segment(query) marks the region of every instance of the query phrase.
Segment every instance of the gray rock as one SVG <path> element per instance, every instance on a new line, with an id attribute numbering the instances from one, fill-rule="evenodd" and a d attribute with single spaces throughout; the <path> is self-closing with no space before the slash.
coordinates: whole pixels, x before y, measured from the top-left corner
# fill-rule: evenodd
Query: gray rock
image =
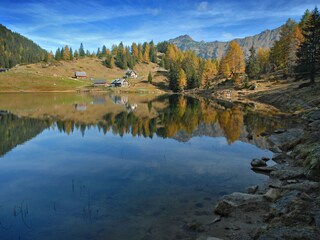
<path id="1" fill-rule="evenodd" d="M 198 237 L 197 240 L 222 240 L 222 239 L 214 237 L 206 236 L 200 236 L 202 237 Z"/>
<path id="2" fill-rule="evenodd" d="M 273 146 L 268 149 L 274 153 L 281 153 L 282 151 L 279 147 L 275 146 Z"/>
<path id="3" fill-rule="evenodd" d="M 254 167 L 263 167 L 267 166 L 266 162 L 260 159 L 253 159 L 251 162 L 251 166 Z"/>
<path id="4" fill-rule="evenodd" d="M 318 121 L 315 121 L 309 124 L 309 126 L 311 129 L 312 130 L 319 130 L 320 128 L 320 120 L 316 120 Z"/>
<path id="5" fill-rule="evenodd" d="M 281 180 L 285 180 L 292 179 L 301 178 L 305 176 L 305 173 L 303 169 L 301 168 L 295 167 L 291 167 L 291 168 L 279 170 L 272 171 L 270 175 L 271 177 L 280 179 Z"/>
<path id="6" fill-rule="evenodd" d="M 304 132 L 302 129 L 296 128 L 292 128 L 294 129 L 290 129 L 283 133 L 278 134 L 274 134 L 270 136 L 268 140 L 272 143 L 277 146 L 282 150 L 287 150 L 294 146 L 295 145 L 300 142 L 303 136 Z"/>
<path id="7" fill-rule="evenodd" d="M 308 114 L 308 116 L 309 120 L 313 121 L 320 120 L 320 111 L 315 111 Z"/>
<path id="8" fill-rule="evenodd" d="M 271 228 L 266 231 L 262 231 L 264 232 L 259 236 L 258 240 L 268 240 L 272 239 L 283 240 L 306 239 L 320 239 L 320 231 L 318 230 L 314 227 L 295 227 L 297 226 L 292 227 L 284 226 L 280 226 L 282 227 L 277 227 Z"/>
<path id="9" fill-rule="evenodd" d="M 229 195 L 225 196 L 219 201 L 214 210 L 216 214 L 223 216 L 229 216 L 236 208 L 247 205 L 257 203 L 265 201 L 264 200 L 262 195 L 255 195 L 243 193 L 236 192 Z"/>
<path id="10" fill-rule="evenodd" d="M 280 196 L 281 198 L 281 190 L 277 188 L 270 188 L 264 195 L 264 197 L 270 201 L 274 201 L 278 199 Z"/>
<path id="11" fill-rule="evenodd" d="M 260 159 L 266 162 L 270 160 L 270 158 L 268 157 L 263 157 Z"/>
<path id="12" fill-rule="evenodd" d="M 293 202 L 295 200 L 299 197 L 300 193 L 299 191 L 291 191 L 285 194 L 274 203 L 271 206 L 272 209 L 279 213 L 283 213 L 282 214 L 286 213 L 288 209 Z"/>
<path id="13" fill-rule="evenodd" d="M 258 173 L 262 173 L 267 175 L 271 172 L 277 169 L 273 167 L 269 167 L 267 166 L 265 167 L 253 167 L 252 170 Z"/>
<path id="14" fill-rule="evenodd" d="M 283 153 L 276 153 L 273 155 L 272 160 L 276 162 L 277 163 L 284 163 L 287 157 L 288 157 L 285 152 L 281 152 Z"/>
<path id="15" fill-rule="evenodd" d="M 247 193 L 250 194 L 255 194 L 257 191 L 259 187 L 260 186 L 256 185 L 254 186 L 248 187 L 247 189 Z"/>
<path id="16" fill-rule="evenodd" d="M 308 181 L 307 179 L 307 181 L 285 185 L 281 187 L 282 189 L 291 190 L 297 190 L 303 192 L 310 192 L 316 190 L 320 188 L 320 183 L 318 182 Z"/>

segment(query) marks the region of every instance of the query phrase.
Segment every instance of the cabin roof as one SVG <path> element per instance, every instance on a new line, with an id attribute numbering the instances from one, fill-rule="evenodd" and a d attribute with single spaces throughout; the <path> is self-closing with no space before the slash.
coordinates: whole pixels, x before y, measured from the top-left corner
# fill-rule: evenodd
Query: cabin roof
<path id="1" fill-rule="evenodd" d="M 104 84 L 108 81 L 102 79 L 98 79 L 93 81 L 95 85 L 96 84 Z"/>
<path id="2" fill-rule="evenodd" d="M 85 77 L 86 76 L 86 72 L 75 72 L 75 76 Z"/>

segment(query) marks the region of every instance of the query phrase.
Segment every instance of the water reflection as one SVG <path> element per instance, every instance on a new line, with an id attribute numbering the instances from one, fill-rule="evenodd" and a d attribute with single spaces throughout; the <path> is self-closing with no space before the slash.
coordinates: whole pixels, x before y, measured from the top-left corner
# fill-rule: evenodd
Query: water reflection
<path id="1" fill-rule="evenodd" d="M 263 114 L 253 110 L 252 106 L 219 102 L 206 99 L 196 99 L 175 95 L 164 97 L 99 95 L 99 96 L 63 94 L 0 95 L 0 109 L 10 110 L 13 114 L 1 114 L 0 121 L 0 239 L 196 239 L 196 233 L 188 232 L 184 226 L 189 222 L 195 221 L 205 224 L 212 221 L 212 208 L 219 196 L 235 191 L 242 191 L 249 185 L 262 183 L 266 177 L 250 172 L 250 160 L 254 157 L 270 156 L 269 152 L 255 146 L 265 147 L 265 142 L 260 133 L 288 124 L 282 115 Z M 8 101 L 2 106 L 3 99 Z"/>

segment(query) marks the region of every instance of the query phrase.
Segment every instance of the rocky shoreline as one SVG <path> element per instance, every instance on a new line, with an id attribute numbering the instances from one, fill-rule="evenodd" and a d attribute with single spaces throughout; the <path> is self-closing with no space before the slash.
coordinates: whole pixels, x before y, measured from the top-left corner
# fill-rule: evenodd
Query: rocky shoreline
<path id="1" fill-rule="evenodd" d="M 304 121 L 299 127 L 290 129 L 279 129 L 272 133 L 268 133 L 267 137 L 270 144 L 269 150 L 274 153 L 272 159 L 276 164 L 272 166 L 267 166 L 268 158 L 257 159 L 253 159 L 251 163 L 252 170 L 260 174 L 265 174 L 270 177 L 265 186 L 250 186 L 247 193 L 242 193 L 236 192 L 221 198 L 214 208 L 214 214 L 212 222 L 192 230 L 198 231 L 197 240 L 232 239 L 320 239 L 320 111 L 316 108 L 299 116 Z"/>

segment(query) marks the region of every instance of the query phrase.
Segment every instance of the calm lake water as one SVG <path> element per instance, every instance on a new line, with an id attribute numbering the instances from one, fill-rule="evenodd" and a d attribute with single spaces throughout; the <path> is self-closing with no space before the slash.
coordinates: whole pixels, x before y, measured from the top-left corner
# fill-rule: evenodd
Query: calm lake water
<path id="1" fill-rule="evenodd" d="M 191 222 L 206 224 L 213 220 L 212 212 L 217 199 L 223 195 L 236 191 L 245 191 L 246 187 L 263 183 L 266 177 L 250 171 L 250 162 L 252 158 L 272 155 L 265 149 L 266 141 L 260 134 L 283 126 L 286 122 L 283 117 L 270 114 L 262 114 L 255 111 L 255 106 L 216 102 L 212 100 L 187 98 L 181 96 L 155 97 L 144 95 L 105 95 L 55 94 L 38 94 L 0 94 L 0 109 L 9 111 L 0 114 L 0 239 L 185 239 L 196 234 L 189 231 L 185 225 Z"/>

